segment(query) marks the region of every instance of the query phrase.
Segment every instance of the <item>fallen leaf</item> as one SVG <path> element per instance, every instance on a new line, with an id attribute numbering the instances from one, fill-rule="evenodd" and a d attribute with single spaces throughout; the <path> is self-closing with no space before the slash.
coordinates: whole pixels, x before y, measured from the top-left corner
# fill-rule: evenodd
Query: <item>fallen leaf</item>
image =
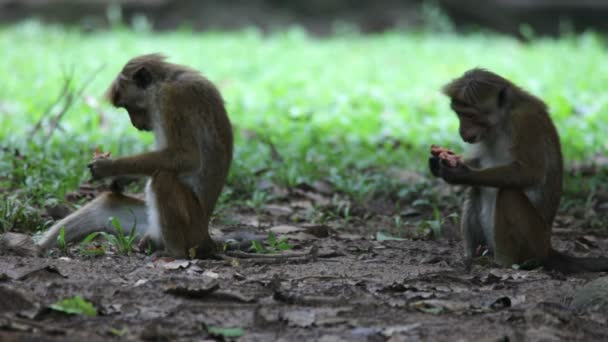
<path id="1" fill-rule="evenodd" d="M 149 281 L 146 279 L 140 279 L 138 280 L 137 280 L 135 284 L 134 283 L 133 287 L 138 287 L 147 283 Z"/>
<path id="2" fill-rule="evenodd" d="M 312 310 L 294 310 L 292 311 L 285 312 L 281 314 L 281 317 L 287 321 L 289 326 L 303 327 L 310 327 L 315 321 L 315 312 Z"/>
<path id="3" fill-rule="evenodd" d="M 312 186 L 316 192 L 329 196 L 333 195 L 335 192 L 333 184 L 331 182 L 324 180 L 318 180 L 313 182 Z"/>
<path id="4" fill-rule="evenodd" d="M 280 226 L 275 226 L 270 228 L 270 232 L 271 231 L 276 234 L 291 234 L 303 231 L 305 230 L 303 228 L 289 225 L 278 225 Z"/>
<path id="5" fill-rule="evenodd" d="M 179 260 L 165 261 L 161 259 L 160 259 L 158 260 L 157 260 L 155 264 L 156 264 L 167 270 L 172 270 L 185 269 L 189 267 L 190 263 L 191 262 L 187 260 L 183 260 L 177 259 Z"/>
<path id="6" fill-rule="evenodd" d="M 392 337 L 395 334 L 404 333 L 409 332 L 421 326 L 423 324 L 419 323 L 414 323 L 412 324 L 404 325 L 388 327 L 382 330 L 382 335 L 383 335 L 388 338 Z"/>
<path id="7" fill-rule="evenodd" d="M 173 279 L 165 283 L 163 287 L 164 292 L 175 295 L 192 298 L 203 298 L 214 292 L 220 288 L 219 283 L 213 279 L 205 277 L 205 278 L 193 280 L 187 279 Z"/>
<path id="8" fill-rule="evenodd" d="M 415 302 L 410 304 L 410 307 L 418 310 L 423 312 L 437 315 L 446 312 L 455 312 L 464 311 L 470 308 L 470 304 L 462 302 L 448 300 L 434 299 L 429 299 Z"/>
<path id="9" fill-rule="evenodd" d="M 379 242 L 386 241 L 404 241 L 407 239 L 395 237 L 383 232 L 377 232 L 375 237 L 377 241 L 381 241 Z"/>
<path id="10" fill-rule="evenodd" d="M 252 303 L 257 301 L 257 298 L 253 296 L 245 294 L 239 291 L 235 290 L 221 290 L 214 293 L 214 297 L 223 299 L 234 300 L 245 303 Z"/>
<path id="11" fill-rule="evenodd" d="M 324 238 L 329 237 L 330 233 L 330 229 L 327 225 L 323 225 L 306 223 L 301 225 L 301 226 L 305 231 L 308 234 L 313 235 L 320 238 Z"/>
<path id="12" fill-rule="evenodd" d="M 206 331 L 211 335 L 216 337 L 229 338 L 235 338 L 242 337 L 245 333 L 245 331 L 241 328 L 230 328 L 215 326 L 206 326 Z"/>
<path id="13" fill-rule="evenodd" d="M 42 255 L 42 250 L 32 239 L 30 235 L 9 232 L 4 234 L 0 236 L 0 255 L 14 255 L 24 257 L 36 257 Z"/>
<path id="14" fill-rule="evenodd" d="M 218 273 L 208 270 L 203 272 L 203 276 L 206 276 L 213 279 L 219 279 L 220 275 Z"/>
<path id="15" fill-rule="evenodd" d="M 59 276 L 67 279 L 67 276 L 61 273 L 57 267 L 50 265 L 43 265 L 29 268 L 22 269 L 16 270 L 13 274 L 9 274 L 12 279 L 19 280 L 26 280 L 30 278 L 40 278 L 45 279 L 54 277 Z"/>
<path id="16" fill-rule="evenodd" d="M 293 211 L 292 209 L 286 206 L 277 205 L 273 204 L 267 204 L 262 207 L 263 210 L 267 213 L 273 216 L 281 217 L 285 217 L 290 215 L 294 212 Z"/>
<path id="17" fill-rule="evenodd" d="M 80 296 L 76 296 L 56 302 L 49 307 L 50 309 L 68 314 L 84 315 L 89 316 L 97 316 L 97 310 L 92 303 L 86 300 Z"/>

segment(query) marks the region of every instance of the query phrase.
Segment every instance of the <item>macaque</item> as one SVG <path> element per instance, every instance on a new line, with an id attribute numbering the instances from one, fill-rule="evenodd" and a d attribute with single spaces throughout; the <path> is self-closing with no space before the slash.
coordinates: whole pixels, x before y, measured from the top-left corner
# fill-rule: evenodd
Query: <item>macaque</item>
<path id="1" fill-rule="evenodd" d="M 115 106 L 126 110 L 134 127 L 140 130 L 153 132 L 155 139 L 155 151 L 114 159 L 107 154 L 95 157 L 88 166 L 94 179 L 111 178 L 120 179 L 136 176 L 148 178 L 144 200 L 122 194 L 118 191 L 104 193 L 72 214 L 56 223 L 46 232 L 38 243 L 45 249 L 54 246 L 60 230 L 64 226 L 66 242 L 81 239 L 92 232 L 101 231 L 112 233 L 115 229 L 108 224 L 109 217 L 117 217 L 123 227 L 136 226 L 136 231 L 143 241 L 150 241 L 157 248 L 163 248 L 167 255 L 178 257 L 207 257 L 216 253 L 216 245 L 209 235 L 208 226 L 214 208 L 226 180 L 232 159 L 233 139 L 231 125 L 220 93 L 212 83 L 191 68 L 166 62 L 162 55 L 150 54 L 137 57 L 128 61 L 106 92 L 107 99 Z"/>
<path id="2" fill-rule="evenodd" d="M 432 174 L 443 179 L 448 183 L 468 186 L 464 201 L 461 220 L 461 226 L 466 258 L 470 259 L 478 254 L 481 248 L 489 250 L 496 262 L 504 266 L 532 261 L 538 262 L 546 268 L 568 273 L 590 271 L 608 271 L 608 258 L 580 258 L 568 256 L 551 248 L 551 228 L 559 205 L 562 192 L 563 163 L 559 137 L 544 102 L 499 75 L 483 69 L 472 69 L 443 87 L 443 93 L 451 99 L 451 107 L 458 117 L 460 137 L 471 146 L 466 159 L 449 157 L 454 153 L 434 146 L 429 162 Z"/>

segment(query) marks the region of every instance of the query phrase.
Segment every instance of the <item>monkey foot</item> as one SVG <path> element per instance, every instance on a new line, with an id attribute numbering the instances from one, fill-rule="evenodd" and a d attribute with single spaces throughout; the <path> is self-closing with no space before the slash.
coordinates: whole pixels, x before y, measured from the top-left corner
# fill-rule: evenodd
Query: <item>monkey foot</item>
<path id="1" fill-rule="evenodd" d="M 197 246 L 192 247 L 188 249 L 188 257 L 192 259 L 207 259 L 214 258 L 220 250 L 220 247 L 215 241 L 211 240 L 201 244 Z"/>
<path id="2" fill-rule="evenodd" d="M 491 251 L 490 250 L 488 245 L 478 245 L 477 249 L 476 247 L 475 256 L 477 257 L 489 255 Z"/>

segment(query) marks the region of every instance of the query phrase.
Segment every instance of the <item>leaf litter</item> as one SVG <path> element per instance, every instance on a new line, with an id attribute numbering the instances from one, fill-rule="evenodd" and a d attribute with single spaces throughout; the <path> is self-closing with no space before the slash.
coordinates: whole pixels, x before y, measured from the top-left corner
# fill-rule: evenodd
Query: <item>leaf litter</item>
<path id="1" fill-rule="evenodd" d="M 124 256 L 110 249 L 107 254 L 86 256 L 79 253 L 79 244 L 69 245 L 65 254 L 54 251 L 48 259 L 4 248 L 0 263 L 0 340 L 62 335 L 78 340 L 94 337 L 119 336 L 124 339 L 192 340 L 215 339 L 247 341 L 262 340 L 360 341 L 377 340 L 512 340 L 531 339 L 608 340 L 608 315 L 595 304 L 597 297 L 581 299 L 576 291 L 601 275 L 584 274 L 569 276 L 537 270 L 529 271 L 497 267 L 483 258 L 468 266 L 462 257 L 457 225 L 453 220 L 441 218 L 457 210 L 457 204 L 449 202 L 435 210 L 423 201 L 394 204 L 370 200 L 360 208 L 343 198 L 336 201 L 336 190 L 330 182 L 316 182 L 312 184 L 300 183 L 293 190 L 268 185 L 280 195 L 256 210 L 246 207 L 231 207 L 226 210 L 214 222 L 214 236 L 227 236 L 243 230 L 256 237 L 265 248 L 276 247 L 264 254 L 245 252 L 219 260 L 179 260 L 140 253 Z M 560 212 L 553 241 L 557 248 L 596 257 L 608 248 L 608 235 L 584 227 L 570 228 L 586 217 L 568 210 Z M 27 247 L 28 238 L 10 236 L 2 240 Z M 77 315 L 50 314 L 44 309 L 53 306 Z M 425 220 L 441 226 L 440 234 L 429 233 Z M 86 302 L 95 309 L 99 318 L 85 315 L 92 312 Z M 281 251 L 278 241 L 285 241 L 290 247 Z M 607 213 L 596 208 L 600 220 Z M 275 254 L 287 257 L 271 262 Z"/>

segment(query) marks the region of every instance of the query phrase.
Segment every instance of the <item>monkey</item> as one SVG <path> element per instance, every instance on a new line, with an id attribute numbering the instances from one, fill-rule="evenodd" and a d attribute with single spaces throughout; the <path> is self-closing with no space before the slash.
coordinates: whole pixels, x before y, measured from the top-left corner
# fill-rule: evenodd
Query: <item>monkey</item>
<path id="1" fill-rule="evenodd" d="M 37 243 L 45 250 L 54 245 L 60 230 L 64 228 L 66 242 L 80 239 L 95 231 L 114 232 L 108 221 L 109 216 L 118 218 L 124 228 L 134 226 L 142 241 L 150 241 L 157 248 L 174 257 L 211 257 L 217 250 L 217 244 L 211 239 L 208 228 L 211 215 L 227 178 L 233 155 L 233 136 L 231 124 L 221 94 L 213 83 L 192 68 L 167 62 L 166 57 L 160 54 L 148 54 L 132 58 L 125 64 L 104 95 L 114 107 L 126 109 L 133 126 L 138 130 L 152 132 L 155 137 L 155 150 L 136 155 L 118 158 L 94 158 L 88 166 L 93 179 L 113 178 L 118 180 L 130 177 L 147 177 L 144 200 L 123 194 L 120 181 L 113 181 L 113 191 L 103 193 L 94 200 L 52 226 Z"/>
<path id="2" fill-rule="evenodd" d="M 436 155 L 430 156 L 429 165 L 431 173 L 449 183 L 468 187 L 462 204 L 461 231 L 464 243 L 465 259 L 470 261 L 480 246 L 487 246 L 498 265 L 507 266 L 533 261 L 539 263 L 546 269 L 560 271 L 564 273 L 608 271 L 608 258 L 583 258 L 573 257 L 557 251 L 551 247 L 551 229 L 562 196 L 563 160 L 558 132 L 543 101 L 503 77 L 485 69 L 473 68 L 444 86 L 441 91 L 451 100 L 450 106 L 459 121 L 459 135 L 469 148 L 464 159 L 458 161 L 455 166 Z"/>

